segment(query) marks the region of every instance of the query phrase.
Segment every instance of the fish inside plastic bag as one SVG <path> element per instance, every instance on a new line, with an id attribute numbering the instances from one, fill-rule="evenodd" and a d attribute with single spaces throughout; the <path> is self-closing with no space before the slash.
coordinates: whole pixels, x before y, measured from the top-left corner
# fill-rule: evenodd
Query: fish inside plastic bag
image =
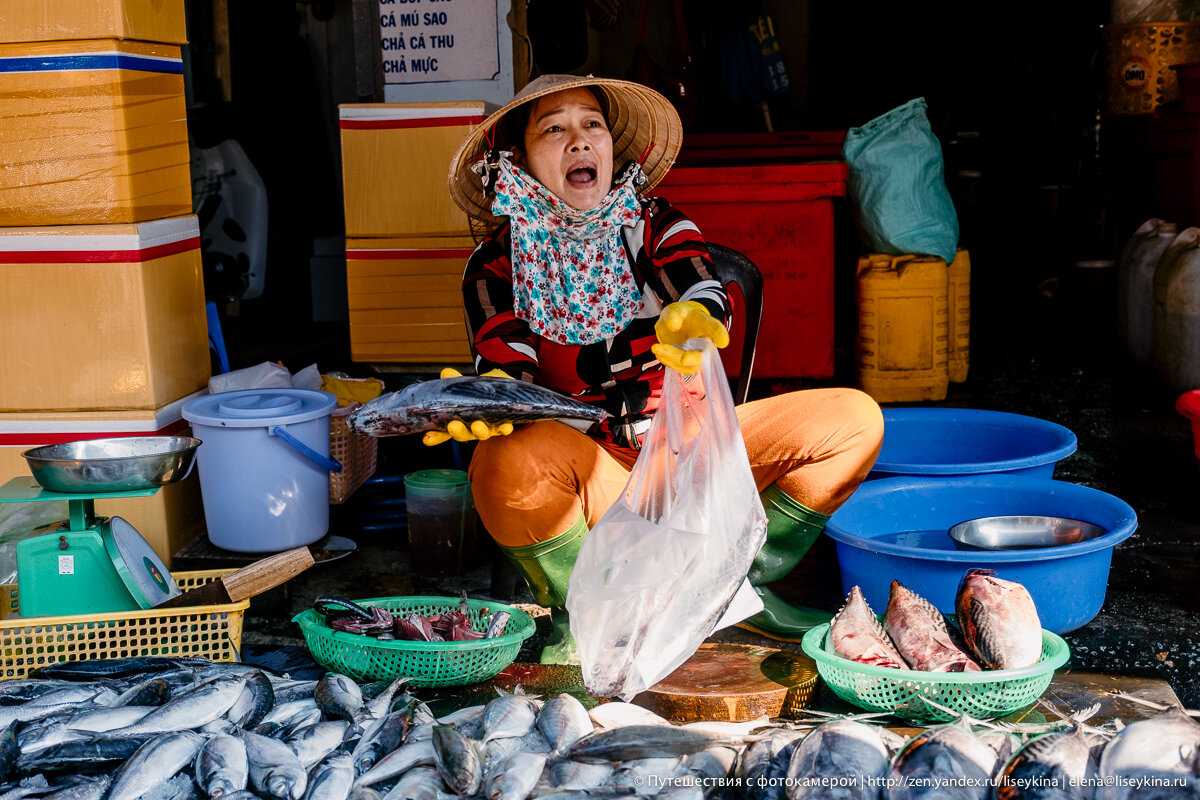
<path id="1" fill-rule="evenodd" d="M 731 395 L 715 346 L 703 339 L 693 339 L 684 348 L 705 350 L 703 368 L 689 381 L 670 369 L 665 377 L 663 400 L 653 419 L 623 493 L 585 538 L 571 576 L 566 604 L 587 690 L 595 696 L 630 698 L 658 682 L 687 660 L 716 628 L 742 619 L 762 607 L 760 601 L 732 615 L 726 613 L 735 597 L 746 598 L 744 582 L 752 560 L 766 539 L 766 518 L 752 474 Z"/>

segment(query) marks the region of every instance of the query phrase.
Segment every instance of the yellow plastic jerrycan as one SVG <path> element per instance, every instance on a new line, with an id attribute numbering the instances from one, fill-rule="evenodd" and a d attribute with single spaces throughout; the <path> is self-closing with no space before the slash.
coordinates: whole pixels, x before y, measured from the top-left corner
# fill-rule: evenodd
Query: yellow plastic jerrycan
<path id="1" fill-rule="evenodd" d="M 932 401 L 945 399 L 949 378 L 948 358 L 950 333 L 949 270 L 944 259 L 929 256 L 873 254 L 859 260 L 857 291 L 859 321 L 856 345 L 857 378 L 860 388 L 881 403 Z"/>
<path id="2" fill-rule="evenodd" d="M 971 268 L 968 250 L 958 247 L 954 260 L 948 266 L 949 294 L 949 329 L 950 337 L 948 355 L 948 375 L 951 382 L 957 383 L 966 382 L 969 366 L 970 319 L 970 274 Z"/>

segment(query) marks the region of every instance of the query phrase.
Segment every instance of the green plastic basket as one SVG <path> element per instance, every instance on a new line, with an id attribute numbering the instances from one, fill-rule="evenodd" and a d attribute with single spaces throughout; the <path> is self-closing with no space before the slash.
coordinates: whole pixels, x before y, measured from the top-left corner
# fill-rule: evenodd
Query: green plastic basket
<path id="1" fill-rule="evenodd" d="M 1067 662 L 1071 653 L 1062 637 L 1043 629 L 1042 654 L 1037 664 L 1015 669 L 956 673 L 904 670 L 861 664 L 835 655 L 827 636 L 830 625 L 826 623 L 809 630 L 802 639 L 801 648 L 816 662 L 818 673 L 830 688 L 843 700 L 866 710 L 891 713 L 903 719 L 921 723 L 950 721 L 964 713 L 976 719 L 988 719 L 1006 715 L 1034 703 L 1047 688 L 1056 670 Z M 948 713 L 925 702 L 924 697 L 955 713 Z"/>
<path id="2" fill-rule="evenodd" d="M 428 642 L 393 640 L 380 641 L 372 637 L 332 630 L 317 610 L 306 610 L 292 618 L 300 627 L 311 654 L 318 663 L 330 670 L 344 674 L 361 682 L 407 676 L 412 679 L 407 685 L 419 687 L 438 687 L 468 685 L 491 678 L 514 661 L 524 641 L 536 631 L 533 617 L 515 607 L 485 600 L 468 600 L 470 624 L 474 630 L 484 631 L 494 612 L 505 611 L 511 615 L 501 636 L 465 642 Z M 431 596 L 373 598 L 353 601 L 365 607 L 380 606 L 395 615 L 406 616 L 413 613 L 425 616 L 458 610 L 460 598 Z"/>

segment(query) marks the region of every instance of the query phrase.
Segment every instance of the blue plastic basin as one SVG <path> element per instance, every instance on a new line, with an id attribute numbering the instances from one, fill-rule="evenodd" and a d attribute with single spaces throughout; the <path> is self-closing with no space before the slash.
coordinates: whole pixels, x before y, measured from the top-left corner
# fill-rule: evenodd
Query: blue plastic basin
<path id="1" fill-rule="evenodd" d="M 1005 473 L 1030 475 L 1051 478 L 1056 462 L 1077 450 L 1076 435 L 1061 425 L 1030 416 L 989 410 L 942 408 L 890 408 L 883 411 L 885 426 L 881 452 L 868 478 L 873 479 L 903 475 L 940 476 Z"/>
<path id="2" fill-rule="evenodd" d="M 835 540 L 844 591 L 858 585 L 875 613 L 884 613 L 892 579 L 896 579 L 947 613 L 954 613 L 954 601 L 960 577 L 970 568 L 994 569 L 999 577 L 1024 584 L 1034 598 L 1043 627 L 1061 635 L 1088 624 L 1104 603 L 1113 548 L 1135 532 L 1137 515 L 1127 503 L 1098 489 L 1018 474 L 937 478 L 901 477 L 865 482 L 831 518 L 825 532 Z M 1002 515 L 1049 515 L 1089 521 L 1108 532 L 1097 538 L 1076 544 L 1030 550 L 984 551 L 957 549 L 947 530 L 955 524 L 971 519 Z"/>

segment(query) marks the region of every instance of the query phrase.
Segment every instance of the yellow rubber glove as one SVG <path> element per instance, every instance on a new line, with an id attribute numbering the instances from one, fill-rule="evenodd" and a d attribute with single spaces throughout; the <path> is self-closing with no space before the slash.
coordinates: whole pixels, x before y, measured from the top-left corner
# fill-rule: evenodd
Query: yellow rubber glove
<path id="1" fill-rule="evenodd" d="M 466 442 L 476 440 L 485 440 L 492 437 L 511 434 L 514 428 L 510 421 L 492 425 L 478 419 L 469 425 L 456 419 L 448 423 L 446 431 L 427 431 L 423 436 L 423 445 L 433 446 L 453 439 L 460 442 Z M 446 367 L 440 373 L 441 378 L 461 377 L 461 372 L 451 367 Z M 513 379 L 501 369 L 493 369 L 480 377 L 495 377 Z"/>
<path id="2" fill-rule="evenodd" d="M 687 376 L 695 374 L 702 366 L 703 354 L 699 351 L 684 351 L 680 346 L 690 339 L 700 337 L 710 339 L 718 349 L 726 347 L 729 342 L 728 332 L 722 323 L 712 316 L 703 305 L 695 301 L 684 301 L 670 304 L 664 308 L 655 326 L 658 343 L 652 346 L 652 351 L 662 364 Z"/>

